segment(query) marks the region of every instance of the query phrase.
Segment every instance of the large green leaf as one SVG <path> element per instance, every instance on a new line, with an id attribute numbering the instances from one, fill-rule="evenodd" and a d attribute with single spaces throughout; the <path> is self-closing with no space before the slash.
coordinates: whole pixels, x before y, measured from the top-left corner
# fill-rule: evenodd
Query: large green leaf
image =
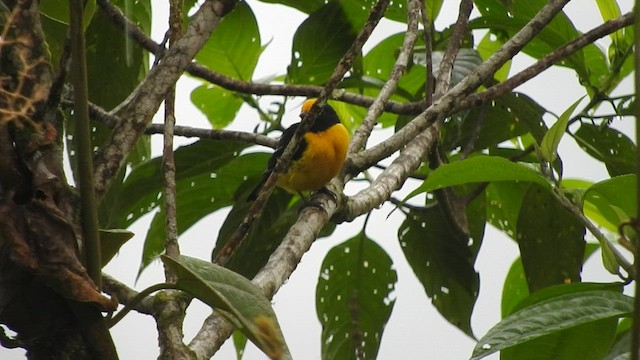
<path id="1" fill-rule="evenodd" d="M 627 316 L 633 312 L 633 299 L 617 292 L 602 290 L 595 290 L 566 294 L 534 305 L 517 312 L 504 319 L 490 330 L 478 343 L 473 352 L 471 360 L 478 360 L 496 352 L 552 333 L 601 320 Z"/>
<path id="2" fill-rule="evenodd" d="M 41 1 L 39 4 L 39 10 L 44 16 L 66 25 L 70 24 L 69 15 L 70 15 L 69 2 L 65 1 Z M 92 17 L 96 9 L 96 0 L 90 0 L 84 2 L 84 14 L 83 19 L 85 27 L 89 25 Z"/>
<path id="3" fill-rule="evenodd" d="M 471 240 L 453 227 L 438 205 L 420 210 L 412 210 L 398 230 L 398 237 L 407 261 L 422 284 L 427 294 L 440 313 L 451 323 L 467 334 L 473 336 L 470 321 L 471 314 L 478 294 L 479 284 L 479 275 L 474 271 L 475 246 L 479 244 L 479 239 Z"/>
<path id="4" fill-rule="evenodd" d="M 214 309 L 227 319 L 268 356 L 272 359 L 292 359 L 289 352 L 275 314 L 269 301 L 260 290 L 244 277 L 225 268 L 202 260 L 185 256 L 184 255 L 174 259 L 163 255 L 162 260 L 166 266 L 175 271 L 178 279 L 176 286 L 180 289 L 194 296 Z"/>
<path id="5" fill-rule="evenodd" d="M 420 193 L 427 192 L 447 187 L 477 182 L 490 182 L 501 181 L 532 182 L 548 188 L 549 185 L 542 175 L 523 165 L 498 157 L 480 155 L 443 165 L 432 172 L 424 183 L 406 197 L 404 201 Z"/>
<path id="6" fill-rule="evenodd" d="M 494 226 L 515 240 L 516 238 L 516 228 L 518 216 L 525 193 L 530 183 L 501 181 L 490 183 L 486 190 L 487 206 L 487 220 Z"/>
<path id="7" fill-rule="evenodd" d="M 636 164 L 635 158 L 636 146 L 626 135 L 612 128 L 596 126 L 588 123 L 582 123 L 574 135 L 574 137 L 583 150 L 596 159 L 605 163 L 610 176 L 616 176 L 634 173 Z"/>
<path id="8" fill-rule="evenodd" d="M 405 33 L 399 33 L 390 36 L 383 40 L 374 47 L 364 56 L 363 65 L 364 75 L 373 77 L 386 82 L 395 64 L 398 53 L 403 43 Z M 426 71 L 424 66 L 411 66 L 400 80 L 398 84 L 399 93 L 417 94 L 424 90 L 426 78 Z M 412 98 L 404 99 L 405 100 L 418 100 Z"/>
<path id="9" fill-rule="evenodd" d="M 395 303 L 392 295 L 397 278 L 391 258 L 381 247 L 362 232 L 354 237 L 332 248 L 323 261 L 316 291 L 316 307 L 317 315 L 323 327 L 322 334 L 322 359 L 337 359 L 376 358 L 385 327 Z"/>
<path id="10" fill-rule="evenodd" d="M 231 12 L 224 17 L 207 42 L 196 56 L 196 60 L 211 69 L 228 76 L 247 81 L 250 81 L 262 50 L 259 29 L 256 19 L 250 7 L 245 1 L 240 1 Z"/>
<path id="11" fill-rule="evenodd" d="M 534 292 L 547 286 L 580 281 L 580 275 L 585 248 L 585 229 L 581 222 L 560 204 L 553 195 L 550 190 L 536 185 L 531 185 L 525 194 L 518 218 L 517 229 L 517 239 L 526 276 L 530 291 Z"/>
<path id="12" fill-rule="evenodd" d="M 578 291 L 601 289 L 604 287 L 593 286 L 586 283 L 572 283 L 568 286 L 562 285 L 551 286 L 543 289 L 535 293 L 534 296 L 529 296 L 530 294 L 521 258 L 517 258 L 513 263 L 504 282 L 501 301 L 501 316 L 504 318 L 518 310 L 551 297 L 550 295 L 557 296 L 561 292 L 554 292 L 556 288 L 562 288 L 563 293 L 567 292 L 571 289 Z M 587 243 L 586 245 L 584 259 L 585 262 L 596 250 L 600 248 L 599 244 Z"/>
<path id="13" fill-rule="evenodd" d="M 264 168 L 268 155 L 263 153 L 253 153 L 238 157 L 216 168 L 202 169 L 206 170 L 190 176 L 176 179 L 176 193 L 177 201 L 176 206 L 178 229 L 180 235 L 204 217 L 224 207 L 232 205 L 236 200 L 234 195 L 239 187 L 243 185 L 246 179 L 252 176 L 257 176 Z M 165 228 L 165 213 L 162 207 L 152 221 L 146 236 L 142 257 L 140 272 L 164 250 Z M 211 243 L 217 240 L 211 233 Z M 158 205 L 163 205 L 161 200 Z"/>
<path id="14" fill-rule="evenodd" d="M 475 0 L 475 4 L 483 16 L 470 22 L 470 28 L 488 28 L 502 40 L 506 40 L 522 28 L 547 2 L 544 0 L 512 1 L 508 7 L 503 0 Z M 548 25 L 544 27 L 536 37 L 524 47 L 524 52 L 533 57 L 539 59 L 568 42 L 580 36 L 568 17 L 561 11 Z M 590 88 L 598 86 L 602 76 L 608 73 L 606 58 L 605 54 L 593 43 L 570 55 L 567 59 L 558 64 L 569 67 L 575 70 L 580 78 L 582 84 Z"/>
<path id="15" fill-rule="evenodd" d="M 588 188 L 583 197 L 585 213 L 588 210 L 595 212 L 608 222 L 614 230 L 622 223 L 628 221 L 636 216 L 636 175 L 623 175 L 599 182 Z"/>
<path id="16" fill-rule="evenodd" d="M 491 56 L 502 46 L 503 46 L 504 42 L 499 39 L 495 36 L 490 33 L 486 33 L 483 37 L 478 44 L 477 49 L 478 52 L 485 61 Z M 512 61 L 510 59 L 494 74 L 493 78 L 499 82 L 504 82 L 508 77 L 511 66 Z"/>
<path id="17" fill-rule="evenodd" d="M 280 243 L 290 228 L 298 218 L 299 207 L 290 206 L 292 195 L 281 189 L 276 188 L 270 197 L 261 216 L 255 220 L 241 247 L 237 249 L 224 266 L 250 279 L 254 277 L 257 273 L 266 263 L 269 257 Z M 242 222 L 252 203 L 246 201 L 246 196 L 256 184 L 259 178 L 255 177 L 247 181 L 247 186 L 242 186 L 234 197 L 235 201 L 218 234 L 216 244 L 211 255 L 213 260 Z"/>
<path id="18" fill-rule="evenodd" d="M 356 35 L 347 16 L 338 2 L 330 2 L 311 14 L 294 33 L 291 63 L 288 69 L 289 81 L 293 83 L 310 84 L 322 84 L 328 80 L 342 56 L 344 55 L 351 45 Z"/>
<path id="19" fill-rule="evenodd" d="M 203 112 L 213 127 L 218 129 L 222 129 L 231 123 L 235 118 L 243 103 L 242 98 L 236 95 L 231 91 L 215 85 L 203 84 L 192 91 L 191 96 L 191 101 L 199 110 Z"/>
<path id="20" fill-rule="evenodd" d="M 319 9 L 329 1 L 325 0 L 259 0 L 268 3 L 276 3 L 285 5 L 299 10 L 305 13 L 309 14 Z M 406 2 L 402 1 L 393 1 L 395 2 L 390 2 L 385 13 L 385 17 L 395 21 L 406 22 Z M 333 2 L 340 3 L 345 6 L 343 3 L 348 3 L 347 6 L 358 5 L 363 13 L 368 14 L 372 5 L 377 1 L 373 0 L 347 0 L 335 1 Z M 428 6 L 435 1 L 429 0 L 427 2 Z"/>
<path id="21" fill-rule="evenodd" d="M 479 151 L 483 149 L 494 147 L 503 142 L 530 132 L 543 134 L 546 129 L 531 128 L 531 124 L 539 124 L 542 120 L 545 110 L 529 97 L 523 94 L 515 93 L 507 93 L 484 105 L 475 107 L 464 113 L 460 121 L 450 121 L 445 124 L 446 134 L 443 145 L 450 150 L 454 150 L 460 147 L 465 148 L 472 142 L 474 151 Z"/>
<path id="22" fill-rule="evenodd" d="M 98 10 L 94 16 L 86 31 L 86 49 L 89 98 L 92 102 L 108 110 L 112 109 L 126 99 L 129 95 L 146 76 L 149 66 L 149 57 L 148 52 L 135 42 L 103 12 Z M 151 28 L 151 5 L 150 0 L 137 1 L 127 0 L 119 0 L 112 3 L 122 9 L 132 21 L 139 25 L 145 33 L 149 33 Z M 99 219 L 102 225 L 106 225 L 111 210 L 120 190 L 125 172 L 124 168 L 116 175 L 108 192 L 103 196 L 99 209 Z M 127 166 L 135 166 L 150 159 L 150 141 L 149 136 L 143 135 L 127 158 Z M 74 137 L 75 127 L 75 116 L 69 111 L 65 127 L 68 153 L 74 177 L 76 176 L 76 150 Z M 112 131 L 102 123 L 94 122 L 91 134 L 92 147 L 98 147 L 102 145 Z M 124 228 L 124 226 L 109 226 L 107 227 Z"/>
<path id="23" fill-rule="evenodd" d="M 127 177 L 115 203 L 111 209 L 111 215 L 108 225 L 112 228 L 126 228 L 143 215 L 154 210 L 160 203 L 162 191 L 162 175 L 161 170 L 162 157 L 156 157 L 133 169 Z M 177 191 L 188 190 L 191 186 L 191 179 L 195 177 L 208 177 L 210 181 L 221 183 L 221 188 L 225 188 L 232 193 L 235 185 L 230 181 L 237 181 L 237 179 L 224 179 L 218 175 L 216 171 L 237 157 L 239 152 L 247 146 L 243 143 L 228 141 L 218 141 L 202 140 L 189 145 L 178 148 L 175 152 L 176 173 Z M 206 195 L 206 200 L 212 197 Z M 256 174 L 261 170 L 255 170 Z M 199 180 L 198 185 L 203 184 Z"/>
<path id="24" fill-rule="evenodd" d="M 607 352 L 615 335 L 617 319 L 611 318 L 596 321 L 549 334 L 515 346 L 502 350 L 500 358 L 504 360 L 571 360 L 575 359 L 594 360 L 601 360 Z M 623 284 L 617 283 L 573 283 L 548 287 L 531 295 L 516 305 L 510 313 L 515 312 L 546 300 L 567 294 L 587 291 L 602 290 L 621 292 Z"/>

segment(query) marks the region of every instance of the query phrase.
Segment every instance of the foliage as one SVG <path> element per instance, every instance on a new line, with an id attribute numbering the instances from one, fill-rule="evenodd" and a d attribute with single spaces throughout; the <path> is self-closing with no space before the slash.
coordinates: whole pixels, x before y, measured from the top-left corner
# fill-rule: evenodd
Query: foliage
<path id="1" fill-rule="evenodd" d="M 327 253 L 317 278 L 316 309 L 322 328 L 322 359 L 376 358 L 387 322 L 393 315 L 397 264 L 408 263 L 435 308 L 448 322 L 473 339 L 475 335 L 471 325 L 481 284 L 475 265 L 488 223 L 516 241 L 521 255 L 506 277 L 502 295 L 503 320 L 481 337 L 470 357 L 477 360 L 499 351 L 502 359 L 597 359 L 619 355 L 630 337 L 622 319 L 633 314 L 633 299 L 621 293 L 629 283 L 582 283 L 582 267 L 587 256 L 600 249 L 603 268 L 628 280 L 615 233 L 636 215 L 636 143 L 616 127 L 636 102 L 634 94 L 614 96 L 619 84 L 633 72 L 633 31 L 630 25 L 610 32 L 608 46 L 592 42 L 553 65 L 573 72 L 585 95 L 556 116 L 547 103 L 513 90 L 448 114 L 438 128 L 439 143 L 413 175 L 421 184 L 407 182 L 403 189 L 410 193 L 403 201 L 394 201 L 405 217 L 396 234 L 405 258 L 393 258 L 375 235 L 361 233 L 338 244 Z M 205 302 L 232 323 L 271 358 L 291 357 L 269 300 L 248 280 L 258 275 L 295 223 L 305 203 L 277 189 L 268 201 L 265 213 L 253 224 L 245 242 L 225 268 L 195 258 L 162 256 L 163 264 L 177 276 L 177 288 Z M 254 72 L 265 47 L 251 2 L 241 1 L 225 16 L 195 58 L 195 62 L 229 82 L 200 78 L 201 83 L 189 96 L 214 129 L 223 132 L 246 120 L 236 116 L 243 105 L 256 109 L 256 121 L 247 127 L 262 135 L 274 136 L 279 133 L 288 97 L 282 96 L 267 106 L 261 97 L 270 91 L 255 90 Z M 202 139 L 175 150 L 178 235 L 217 210 L 229 209 L 220 232 L 201 240 L 212 245 L 214 260 L 251 209 L 245 198 L 261 177 L 269 156 L 240 140 Z M 163 157 L 151 157 L 149 135 L 142 135 L 102 198 L 99 213 L 105 263 L 128 241 L 144 241 L 138 275 L 165 251 L 166 219 Z M 297 9 L 308 15 L 294 32 L 288 70 L 270 80 L 273 94 L 305 95 L 320 88 L 295 86 L 325 85 L 363 26 L 375 1 L 263 0 Z M 91 0 L 85 14 L 91 102 L 107 110 L 117 108 L 149 74 L 149 52 L 128 36 Z M 451 88 L 459 85 L 532 19 L 548 1 L 473 0 L 478 11 L 470 20 L 452 67 Z M 331 103 L 352 133 L 360 126 L 367 110 L 342 96 L 346 93 L 368 99 L 378 96 L 391 76 L 406 33 L 389 35 L 357 57 Z M 421 102 L 432 84 L 427 81 L 427 63 L 438 77 L 446 48 L 456 39 L 453 25 L 417 32 L 418 41 L 391 100 L 397 103 Z M 537 61 L 582 35 L 568 14 L 561 12 L 519 52 Z M 578 150 L 606 168 L 610 178 L 591 182 L 564 178 L 562 146 L 570 138 L 576 141 Z M 40 9 L 52 67 L 57 69 L 65 45 L 67 12 L 44 2 Z M 145 34 L 150 32 L 152 1 L 114 1 Z M 389 135 L 418 120 L 420 112 L 401 114 L 386 110 L 377 120 Z M 74 112 L 64 108 L 65 155 L 71 162 L 70 178 L 75 177 Z M 508 61 L 468 94 L 503 84 L 513 74 Z M 388 20 L 407 24 L 407 2 L 392 0 L 385 14 Z M 95 121 L 92 141 L 97 149 L 110 140 L 114 125 Z M 604 21 L 621 17 L 618 3 L 613 0 L 597 1 Z M 147 214 L 153 215 L 147 232 L 131 240 L 127 228 Z M 426 0 L 426 18 L 435 22 L 444 2 Z M 313 236 L 342 235 L 333 222 Z M 370 184 L 377 173 L 364 168 L 358 179 Z M 428 58 L 424 36 L 431 36 L 432 58 Z M 198 4 L 187 2 L 184 12 L 194 11 Z M 622 233 L 634 243 L 634 234 Z M 246 85 L 243 91 L 233 81 Z"/>

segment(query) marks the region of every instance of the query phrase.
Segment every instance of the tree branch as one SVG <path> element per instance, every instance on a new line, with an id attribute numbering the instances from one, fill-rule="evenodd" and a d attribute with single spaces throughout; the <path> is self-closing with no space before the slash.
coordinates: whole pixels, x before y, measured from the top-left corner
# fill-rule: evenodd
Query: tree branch
<path id="1" fill-rule="evenodd" d="M 95 189 L 97 197 L 101 197 L 109 187 L 111 181 L 123 164 L 138 139 L 142 134 L 168 91 L 176 82 L 195 55 L 204 44 L 223 16 L 234 7 L 237 0 L 206 0 L 193 17 L 183 36 L 168 50 L 160 63 L 151 70 L 145 79 L 125 101 L 112 111 L 122 119 L 116 126 L 96 156 L 95 176 L 96 180 Z"/>
<path id="2" fill-rule="evenodd" d="M 354 174 L 367 168 L 381 160 L 390 156 L 435 122 L 443 120 L 455 111 L 461 110 L 457 104 L 493 75 L 503 64 L 517 54 L 531 39 L 537 35 L 544 26 L 550 22 L 569 0 L 550 0 L 530 21 L 487 60 L 479 66 L 454 87 L 448 91 L 428 108 L 400 130 L 381 143 L 351 157 L 346 165 L 349 173 Z"/>
<path id="3" fill-rule="evenodd" d="M 558 48 L 535 63 L 502 83 L 497 84 L 480 93 L 473 94 L 461 101 L 457 108 L 461 109 L 469 108 L 487 102 L 515 89 L 522 84 L 536 76 L 561 60 L 599 39 L 616 31 L 622 28 L 633 24 L 633 13 L 630 12 L 624 15 L 606 22 L 564 45 Z"/>
<path id="4" fill-rule="evenodd" d="M 199 64 L 193 62 L 187 66 L 186 71 L 191 75 L 202 79 L 231 91 L 248 94 L 263 95 L 299 96 L 308 97 L 319 97 L 323 86 L 290 84 L 286 85 L 268 84 L 247 82 L 232 78 L 213 71 Z M 156 55 L 162 53 L 165 49 L 151 39 L 135 24 L 126 18 L 120 9 L 106 0 L 98 0 L 98 4 L 105 13 L 133 39 L 150 52 Z M 394 101 L 390 101 L 385 104 L 385 111 L 397 114 L 414 115 L 422 111 L 424 106 L 423 102 L 401 103 Z M 368 107 L 373 104 L 374 98 L 344 91 L 337 91 L 332 94 L 333 99 L 364 107 Z"/>
<path id="5" fill-rule="evenodd" d="M 326 194 L 317 194 L 313 201 L 321 207 L 311 206 L 303 208 L 297 221 L 289 230 L 286 236 L 265 265 L 252 281 L 255 285 L 262 289 L 267 297 L 271 298 L 290 276 L 303 256 L 336 210 L 341 201 L 339 197 L 335 199 Z M 351 68 L 352 61 L 361 51 L 362 47 L 384 15 L 389 0 L 378 0 L 371 10 L 367 21 L 348 51 L 344 54 L 314 105 L 299 125 L 291 141 L 278 161 L 274 172 L 269 177 L 253 204 L 241 226 L 245 225 L 248 219 L 253 222 L 248 218 L 258 216 L 275 184 L 279 173 L 285 170 L 302 136 L 312 125 L 320 110 L 346 72 Z M 215 331 L 211 331 L 211 323 L 220 321 L 215 316 L 207 319 L 199 332 L 190 345 L 196 354 L 204 354 L 203 358 L 209 358 L 231 334 L 230 327 L 225 326 Z M 199 336 L 201 331 L 210 333 L 212 337 Z M 234 235 L 244 230 L 246 236 L 246 229 L 238 230 Z M 257 215 L 250 214 L 255 210 Z M 333 192 L 338 194 L 342 190 Z M 224 247 L 218 255 L 223 253 Z M 345 186 L 341 182 L 340 187 Z M 227 245 L 232 241 L 228 240 Z"/>
<path id="6" fill-rule="evenodd" d="M 382 114 L 386 105 L 391 97 L 395 92 L 400 78 L 405 74 L 412 52 L 414 46 L 417 39 L 418 25 L 417 17 L 420 10 L 419 6 L 412 0 L 407 11 L 407 28 L 401 49 L 389 78 L 382 88 L 377 97 L 369 107 L 368 111 L 362 123 L 353 135 L 348 153 L 353 153 L 363 149 L 375 125 L 377 120 Z"/>

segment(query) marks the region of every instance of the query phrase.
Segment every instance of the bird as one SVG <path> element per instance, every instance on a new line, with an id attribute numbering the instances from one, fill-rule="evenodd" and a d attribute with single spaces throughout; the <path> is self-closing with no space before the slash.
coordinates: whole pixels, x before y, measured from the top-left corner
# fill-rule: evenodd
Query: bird
<path id="1" fill-rule="evenodd" d="M 344 163 L 350 139 L 349 132 L 341 122 L 335 110 L 328 104 L 322 107 L 321 112 L 308 132 L 304 134 L 291 160 L 290 165 L 286 171 L 280 175 L 276 185 L 293 194 L 299 194 L 304 199 L 301 192 L 320 190 L 336 176 L 341 169 Z M 248 197 L 247 201 L 255 200 L 262 187 L 276 166 L 277 161 L 292 138 L 300 123 L 295 123 L 285 130 L 280 139 L 276 150 L 270 158 L 266 169 L 259 184 L 255 187 Z M 303 119 L 318 99 L 310 98 L 303 103 L 300 116 Z"/>

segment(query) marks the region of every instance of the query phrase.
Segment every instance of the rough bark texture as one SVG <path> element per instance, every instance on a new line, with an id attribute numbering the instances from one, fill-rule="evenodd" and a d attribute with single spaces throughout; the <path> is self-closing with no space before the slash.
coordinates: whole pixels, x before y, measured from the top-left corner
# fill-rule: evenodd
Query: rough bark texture
<path id="1" fill-rule="evenodd" d="M 66 183 L 62 168 L 60 138 L 61 129 L 55 129 L 57 109 L 48 107 L 48 99 L 52 76 L 44 43 L 36 1 L 4 1 L 10 11 L 3 13 L 0 48 L 0 152 L 2 156 L 0 163 L 0 322 L 18 333 L 15 339 L 4 339 L 4 345 L 26 347 L 29 358 L 38 359 L 107 359 L 116 357 L 108 331 L 102 322 L 101 310 L 115 310 L 116 304 L 102 295 L 88 276 L 82 262 L 76 207 L 77 198 Z"/>

